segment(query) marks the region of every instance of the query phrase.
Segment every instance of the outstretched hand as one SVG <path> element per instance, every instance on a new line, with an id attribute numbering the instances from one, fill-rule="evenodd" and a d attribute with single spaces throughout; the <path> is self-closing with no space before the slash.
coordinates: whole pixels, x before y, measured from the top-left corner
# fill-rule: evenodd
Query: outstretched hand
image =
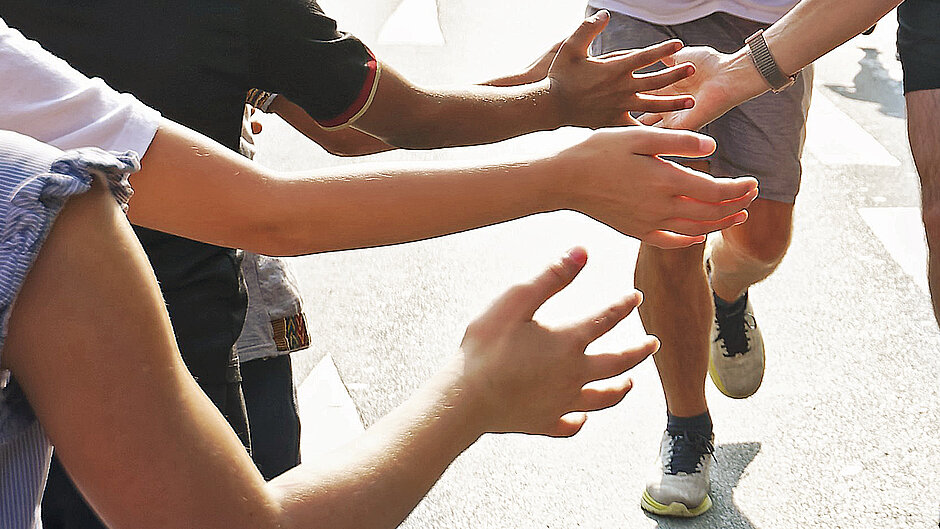
<path id="1" fill-rule="evenodd" d="M 654 93 L 693 74 L 694 68 L 690 63 L 677 64 L 655 73 L 637 75 L 635 71 L 657 62 L 675 53 L 683 47 L 679 40 L 671 40 L 641 49 L 618 51 L 596 57 L 588 57 L 591 43 L 608 24 L 610 15 L 605 9 L 584 20 L 577 30 L 561 44 L 550 65 L 547 75 L 563 123 L 594 128 L 635 124 L 629 111 L 662 112 L 692 108 L 694 99 L 677 90 L 664 95 Z"/>
<path id="2" fill-rule="evenodd" d="M 572 282 L 587 262 L 587 254 L 583 248 L 574 248 L 564 257 L 531 281 L 513 287 L 496 300 L 486 312 L 468 326 L 461 347 L 467 389 L 477 397 L 486 432 L 515 432 L 556 436 L 571 436 L 578 432 L 586 419 L 585 412 L 607 408 L 620 402 L 632 387 L 631 379 L 610 381 L 600 387 L 584 388 L 586 384 L 615 377 L 632 368 L 659 348 L 659 340 L 650 336 L 622 351 L 608 354 L 586 355 L 585 350 L 589 344 L 612 329 L 642 302 L 640 292 L 633 292 L 617 303 L 600 312 L 571 325 L 557 328 L 549 328 L 533 320 L 533 315 L 541 305 Z"/>
<path id="3" fill-rule="evenodd" d="M 694 74 L 656 92 L 661 95 L 690 94 L 695 98 L 695 105 L 689 109 L 666 111 L 652 111 L 639 117 L 639 121 L 643 124 L 675 129 L 697 130 L 719 117 L 737 105 L 762 93 L 767 90 L 767 86 L 748 57 L 742 55 L 743 51 L 735 54 L 723 54 L 710 47 L 698 46 L 683 48 L 670 57 L 663 58 L 664 64 L 670 65 L 692 63 L 695 68 Z"/>
<path id="4" fill-rule="evenodd" d="M 758 194 L 757 181 L 751 177 L 731 178 L 716 178 L 666 160 L 661 156 L 702 157 L 711 154 L 715 148 L 715 141 L 707 136 L 687 131 L 677 131 L 638 126 L 596 132 L 585 141 L 561 153 L 560 157 L 569 159 L 571 168 L 565 190 L 577 194 L 575 209 L 621 232 L 660 248 L 680 248 L 703 242 L 707 233 L 724 229 L 744 222 L 747 216 L 746 208 Z"/>

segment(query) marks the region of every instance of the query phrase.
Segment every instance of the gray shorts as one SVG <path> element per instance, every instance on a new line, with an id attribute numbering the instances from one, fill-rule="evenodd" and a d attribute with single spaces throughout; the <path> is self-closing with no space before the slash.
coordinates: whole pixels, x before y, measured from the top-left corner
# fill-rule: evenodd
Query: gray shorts
<path id="1" fill-rule="evenodd" d="M 717 151 L 708 159 L 710 166 L 709 171 L 716 176 L 730 177 L 748 175 L 754 176 L 760 183 L 760 198 L 789 203 L 793 203 L 799 190 L 801 174 L 800 158 L 805 136 L 805 122 L 812 90 L 812 67 L 804 70 L 793 85 L 780 93 L 769 92 L 742 104 L 706 126 L 702 131 L 716 139 L 718 146 Z M 597 55 L 618 50 L 643 47 L 673 38 L 679 38 L 687 45 L 708 45 L 726 54 L 739 50 L 748 36 L 768 25 L 719 12 L 687 23 L 672 25 L 661 25 L 649 23 L 620 13 L 611 12 L 610 24 L 592 44 L 592 54 Z M 592 14 L 599 9 L 588 5 L 587 14 Z"/>

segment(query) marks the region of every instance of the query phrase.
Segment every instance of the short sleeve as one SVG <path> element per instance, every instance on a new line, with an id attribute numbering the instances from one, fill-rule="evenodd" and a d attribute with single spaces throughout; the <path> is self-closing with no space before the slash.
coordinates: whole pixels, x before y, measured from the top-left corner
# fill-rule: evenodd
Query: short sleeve
<path id="1" fill-rule="evenodd" d="M 4 79 L 3 95 L 0 99 L 0 129 L 16 131 L 63 149 L 94 147 L 115 151 L 134 151 L 142 156 L 149 147 L 159 125 L 160 114 L 128 94 L 121 94 L 113 90 L 100 79 L 90 79 L 4 23 L 0 19 L 0 79 Z"/>
<path id="2" fill-rule="evenodd" d="M 380 73 L 380 66 L 371 51 L 360 41 L 352 35 L 339 31 L 334 20 L 326 16 L 316 2 L 308 0 L 275 0 L 270 2 L 257 2 L 259 12 L 252 17 L 256 22 L 252 34 L 257 44 L 251 67 L 251 85 L 266 91 L 283 95 L 301 107 L 324 128 L 335 128 L 350 124 L 367 109 L 373 97 Z"/>

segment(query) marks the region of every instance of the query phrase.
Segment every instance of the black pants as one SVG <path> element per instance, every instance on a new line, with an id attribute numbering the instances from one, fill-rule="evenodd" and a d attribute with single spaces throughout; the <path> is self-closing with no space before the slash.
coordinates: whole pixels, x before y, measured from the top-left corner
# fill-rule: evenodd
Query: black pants
<path id="1" fill-rule="evenodd" d="M 241 366 L 242 385 L 250 426 L 250 435 L 252 450 L 252 458 L 266 480 L 270 480 L 300 463 L 300 422 L 297 410 L 296 397 L 292 376 L 291 360 L 288 354 L 280 356 L 243 362 Z"/>

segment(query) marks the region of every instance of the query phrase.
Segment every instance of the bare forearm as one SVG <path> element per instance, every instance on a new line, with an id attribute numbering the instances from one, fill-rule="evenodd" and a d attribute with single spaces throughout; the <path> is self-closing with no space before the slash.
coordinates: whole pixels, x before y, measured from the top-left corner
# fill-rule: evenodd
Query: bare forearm
<path id="1" fill-rule="evenodd" d="M 543 185 L 551 170 L 545 162 L 528 161 L 482 166 L 459 165 L 445 166 L 400 166 L 396 169 L 366 165 L 347 168 L 344 174 L 284 179 L 270 189 L 272 202 L 282 204 L 283 216 L 298 227 L 276 247 L 266 249 L 279 254 L 294 254 L 386 245 L 435 237 L 497 223 L 553 209 Z"/>
<path id="2" fill-rule="evenodd" d="M 769 50 L 782 73 L 792 75 L 841 44 L 869 27 L 900 2 L 896 0 L 859 0 L 847 8 L 846 3 L 839 0 L 804 0 L 762 33 Z M 671 112 L 642 116 L 639 121 L 649 125 L 659 123 L 670 128 L 697 130 L 736 106 L 771 89 L 770 84 L 762 77 L 746 45 L 735 52 L 726 55 L 708 47 L 692 47 L 681 50 L 675 55 L 675 60 L 694 62 L 697 73 L 687 80 L 676 83 L 675 90 L 686 90 L 696 97 L 695 107 L 687 111 Z"/>
<path id="3" fill-rule="evenodd" d="M 398 526 L 439 478 L 453 460 L 483 433 L 483 427 L 456 382 L 459 377 L 456 366 L 437 375 L 405 403 L 391 412 L 370 428 L 352 445 L 291 470 L 270 483 L 291 528 L 327 527 L 344 528 L 392 528 Z"/>
<path id="4" fill-rule="evenodd" d="M 242 248 L 264 254 L 291 255 L 391 244 L 433 237 L 479 227 L 559 207 L 552 203 L 560 170 L 559 163 L 540 160 L 478 166 L 464 165 L 401 165 L 395 168 L 360 165 L 282 176 L 268 171 L 221 147 L 201 144 L 205 139 L 169 122 L 161 129 L 142 163 L 144 169 L 131 179 L 137 191 L 128 214 L 136 224 L 219 245 Z"/>
<path id="5" fill-rule="evenodd" d="M 854 3 L 851 9 L 845 9 L 845 3 L 838 0 L 803 0 L 782 18 L 763 32 L 768 47 L 781 71 L 787 75 L 793 74 L 869 27 L 901 2 L 894 0 L 866 0 Z M 733 88 L 728 108 L 768 91 L 770 87 L 758 72 L 745 46 L 735 53 L 726 57 L 724 75 L 728 80 L 727 84 Z"/>
<path id="6" fill-rule="evenodd" d="M 555 129 L 566 124 L 547 79 L 516 86 L 488 86 L 476 85 L 458 88 L 425 88 L 412 85 L 387 67 L 382 75 L 371 108 L 352 125 L 395 146 L 412 149 L 422 149 L 491 143 L 534 131 Z"/>
<path id="7" fill-rule="evenodd" d="M 871 26 L 901 2 L 897 0 L 863 0 L 852 2 L 850 6 L 841 0 L 803 0 L 788 13 L 764 32 L 764 37 L 775 59 L 783 72 L 789 74 L 799 70 Z"/>

